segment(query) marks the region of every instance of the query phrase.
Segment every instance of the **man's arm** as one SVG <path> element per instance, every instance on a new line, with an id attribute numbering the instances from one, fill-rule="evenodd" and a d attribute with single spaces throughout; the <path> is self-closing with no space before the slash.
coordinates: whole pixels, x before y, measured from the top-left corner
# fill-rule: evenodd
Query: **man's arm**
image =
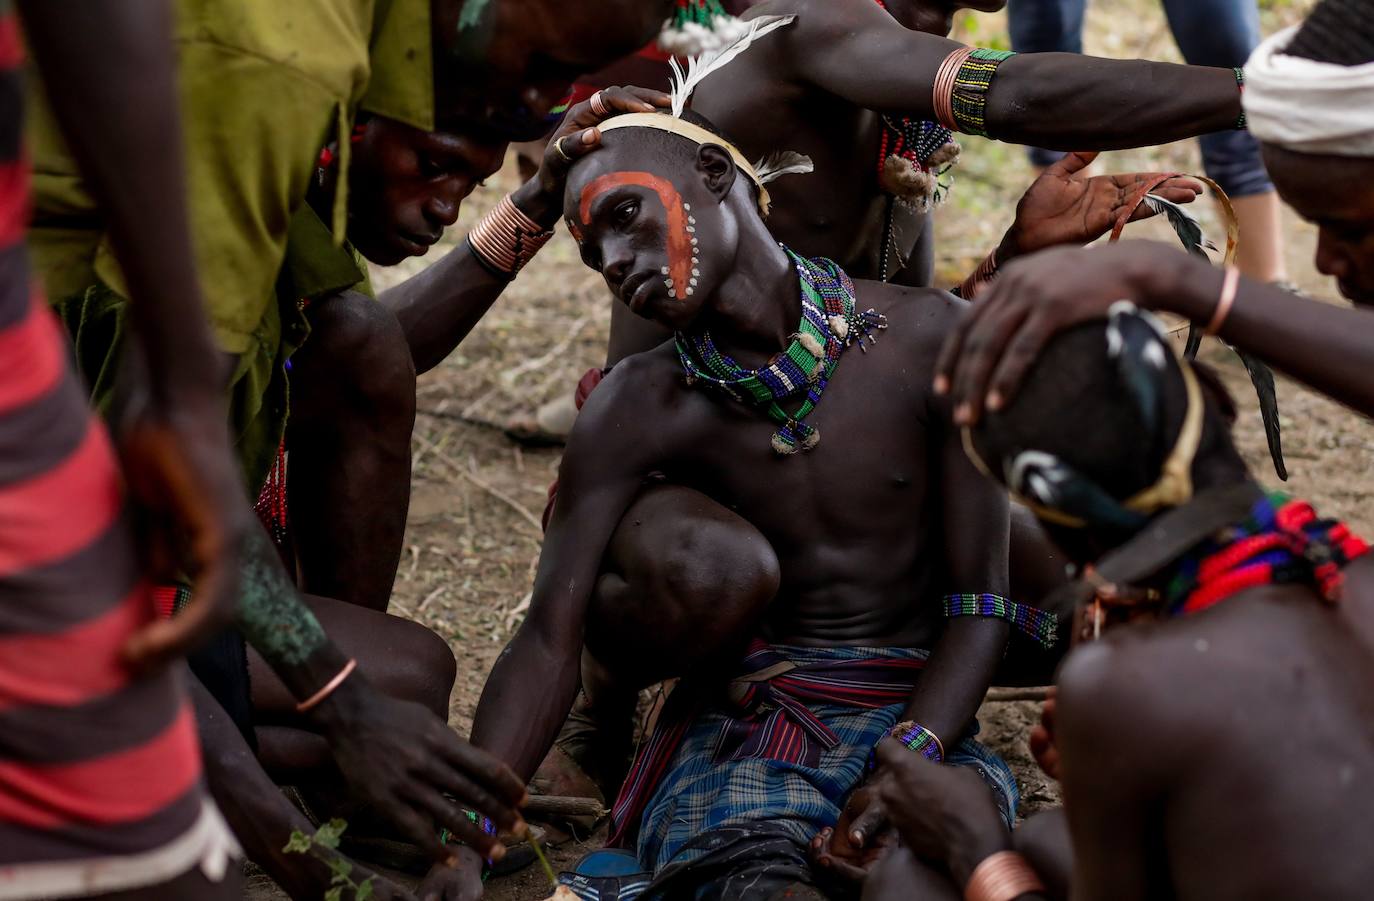
<path id="1" fill-rule="evenodd" d="M 410 346 L 417 373 L 423 373 L 437 365 L 461 343 L 511 282 L 479 262 L 467 239 L 436 264 L 379 296 L 382 303 L 397 315 Z M 606 118 L 593 111 L 589 99 L 573 107 L 550 139 L 539 173 L 510 195 L 515 207 L 544 229 L 553 229 L 562 213 L 564 182 L 573 162 L 598 148 L 601 134 L 594 126 Z M 611 87 L 598 92 L 608 113 L 649 112 L 668 103 L 667 95 L 646 89 Z M 562 155 L 554 149 L 554 142 L 564 140 Z"/>
<path id="2" fill-rule="evenodd" d="M 1005 491 L 976 470 L 964 452 L 959 430 L 949 426 L 949 412 L 932 403 L 941 435 L 938 494 L 941 500 L 940 525 L 947 576 L 946 593 L 988 593 L 1007 596 L 1009 590 L 1008 551 L 1010 524 L 1009 504 Z M 972 616 L 952 617 L 930 656 L 905 715 L 938 735 L 948 751 L 962 738 L 978 709 L 1004 653 L 1009 633 L 1009 623 L 1000 619 Z"/>
<path id="3" fill-rule="evenodd" d="M 560 468 L 558 497 L 542 548 L 528 615 L 489 673 L 475 716 L 470 740 L 510 765 L 521 779 L 528 780 L 547 753 L 567 715 L 577 689 L 588 605 L 606 547 L 617 525 L 639 491 L 645 475 L 669 457 L 668 449 L 675 446 L 663 401 L 673 386 L 666 370 L 640 357 L 624 360 L 589 399 L 579 415 Z M 480 896 L 481 859 L 465 847 L 455 867 L 435 866 L 420 891 L 422 900 Z"/>
<path id="4" fill-rule="evenodd" d="M 985 117 L 989 134 L 999 140 L 1065 150 L 1105 150 L 1165 143 L 1234 127 L 1241 114 L 1240 92 L 1232 70 L 1129 60 L 1113 60 L 1070 54 L 1019 54 L 1002 64 L 989 89 Z M 778 56 L 787 61 L 786 74 L 870 110 L 934 119 L 932 92 L 937 71 L 945 58 L 963 44 L 903 27 L 870 0 L 808 0 L 794 25 L 767 39 L 778 41 Z M 875 60 L 882 70 L 881 77 L 873 77 Z"/>
<path id="5" fill-rule="evenodd" d="M 284 849 L 294 830 L 312 834 L 316 827 L 291 803 L 264 770 L 236 726 L 215 699 L 195 677 L 188 673 L 186 679 L 195 708 L 207 785 L 251 861 L 262 867 L 292 898 L 311 899 L 322 897 L 331 887 L 333 862 L 352 866 L 352 878 L 359 883 L 371 878 L 376 901 L 414 898 L 385 878 L 377 876 L 334 850 L 316 847 L 313 854 L 288 854 Z"/>
<path id="6" fill-rule="evenodd" d="M 147 377 L 140 386 L 144 403 L 121 437 L 125 469 L 135 499 L 175 523 L 192 552 L 191 564 L 200 576 L 196 598 L 176 620 L 158 622 L 136 634 L 126 649 L 130 662 L 143 666 L 165 663 L 227 623 L 234 602 L 239 544 L 252 523 L 231 455 L 222 390 L 223 374 L 206 319 L 190 242 L 169 12 L 166 0 L 21 0 L 18 6 L 55 117 L 101 209 L 133 300 L 129 312 L 143 351 Z M 164 539 L 174 548 L 177 540 L 161 534 L 149 540 Z"/>
<path id="7" fill-rule="evenodd" d="M 1011 264 L 978 300 L 969 316 L 948 338 L 936 371 L 940 390 L 951 392 L 952 402 L 972 423 L 987 409 L 1010 401 L 1042 348 L 1054 335 L 1079 323 L 1106 317 L 1110 305 L 1125 298 L 1145 309 L 1176 313 L 1202 326 L 1213 317 L 1222 293 L 1224 272 L 1162 243 L 1134 241 L 1100 248 L 1051 250 Z M 1241 278 L 1232 310 L 1219 330 L 1219 337 L 1367 416 L 1374 416 L 1374 381 L 1366 377 L 1374 363 L 1374 311 L 1315 301 Z"/>
<path id="8" fill-rule="evenodd" d="M 931 397 L 925 415 L 938 459 L 931 467 L 932 479 L 939 479 L 929 494 L 940 502 L 939 528 L 931 531 L 941 536 L 945 573 L 943 590 L 948 593 L 990 593 L 1006 596 L 1008 589 L 1009 504 L 1004 490 L 978 472 L 966 458 L 958 430 L 949 426 L 949 411 Z M 962 739 L 983 699 L 1005 651 L 1010 626 L 1002 619 L 962 616 L 949 620 L 926 663 L 903 716 L 935 734 L 948 752 Z M 888 815 L 872 787 L 881 785 L 888 773 L 880 766 L 865 788 L 853 793 L 828 846 L 834 857 L 851 864 L 878 838 Z M 928 359 L 937 352 L 939 337 L 951 326 L 963 304 L 934 294 L 922 302 L 947 305 L 923 323 L 929 333 Z M 920 598 L 920 603 L 943 604 L 943 597 Z M 860 876 L 859 871 L 848 869 L 850 876 Z"/>
<path id="9" fill-rule="evenodd" d="M 1071 896 L 1077 901 L 1143 901 L 1159 888 L 1159 874 L 1168 872 L 1162 861 L 1148 859 L 1149 851 L 1160 846 L 1149 833 L 1146 814 L 1159 799 L 1162 770 L 1180 746 L 1167 740 L 1145 698 L 1152 678 L 1158 675 L 1159 659 L 1139 660 L 1106 642 L 1077 650 L 1060 673 L 1055 735 L 1063 758 L 1062 784 L 1072 843 L 1073 872 Z"/>
<path id="10" fill-rule="evenodd" d="M 646 475 L 670 457 L 672 415 L 663 411 L 662 397 L 673 389 L 666 365 L 634 358 L 621 363 L 593 394 L 579 416 L 560 469 L 559 492 L 538 565 L 529 613 L 490 673 L 474 719 L 472 741 L 510 764 L 519 776 L 529 778 L 541 762 L 571 706 L 577 684 L 587 608 L 605 550 L 618 523 L 635 498 Z"/>

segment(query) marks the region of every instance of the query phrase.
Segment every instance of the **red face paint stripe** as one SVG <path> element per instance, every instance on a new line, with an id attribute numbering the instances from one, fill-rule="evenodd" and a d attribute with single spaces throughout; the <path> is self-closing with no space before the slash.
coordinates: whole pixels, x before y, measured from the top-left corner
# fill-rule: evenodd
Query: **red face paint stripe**
<path id="1" fill-rule="evenodd" d="M 590 208 L 595 199 L 607 191 L 617 187 L 634 186 L 647 188 L 655 192 L 667 213 L 667 250 L 669 265 L 669 276 L 673 281 L 672 293 L 679 300 L 684 300 L 692 271 L 692 255 L 691 234 L 687 231 L 688 219 L 682 198 L 670 181 L 650 173 L 633 171 L 608 173 L 590 182 L 582 191 L 579 212 L 583 225 L 590 224 Z"/>

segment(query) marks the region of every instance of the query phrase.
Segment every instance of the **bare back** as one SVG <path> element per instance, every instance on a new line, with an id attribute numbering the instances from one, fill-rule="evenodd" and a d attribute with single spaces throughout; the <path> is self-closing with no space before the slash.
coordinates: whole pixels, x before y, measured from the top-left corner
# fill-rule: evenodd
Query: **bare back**
<path id="1" fill-rule="evenodd" d="M 778 239 L 804 255 L 835 258 L 854 278 L 879 278 L 879 248 L 890 197 L 879 186 L 881 116 L 794 75 L 802 61 L 792 59 L 792 49 L 805 42 L 790 34 L 791 40 L 764 39 L 731 64 L 730 77 L 707 79 L 693 95 L 693 108 L 714 122 L 752 161 L 784 149 L 809 155 L 816 169 L 812 174 L 781 179 L 769 186 L 774 208 L 768 226 Z M 933 246 L 929 240 L 930 217 L 897 205 L 895 212 L 895 258 L 889 262 L 889 277 L 906 265 L 899 282 L 910 285 L 929 285 L 933 277 Z M 769 0 L 751 7 L 750 15 L 799 14 L 794 29 L 804 29 L 810 0 Z"/>
<path id="2" fill-rule="evenodd" d="M 1084 665 L 1077 653 L 1064 665 L 1061 717 L 1073 718 L 1074 691 L 1093 695 L 1095 727 L 1115 736 L 1088 748 L 1066 736 L 1062 742 L 1067 807 L 1079 855 L 1099 858 L 1078 862 L 1079 875 L 1114 869 L 1123 884 L 1135 876 L 1124 842 L 1136 842 L 1142 855 L 1140 879 L 1123 897 L 1173 896 L 1207 901 L 1365 897 L 1374 881 L 1374 863 L 1363 842 L 1374 794 L 1374 646 L 1374 563 L 1367 557 L 1349 566 L 1344 599 L 1337 608 L 1324 604 L 1309 588 L 1275 585 L 1247 591 L 1200 615 L 1151 627 L 1127 628 Z M 1087 791 L 1086 784 L 1100 777 L 1083 771 L 1104 766 L 1118 752 L 1122 766 L 1139 774 L 1137 797 Z M 1081 683 L 1098 680 L 1103 667 L 1113 667 L 1109 687 L 1088 688 Z"/>

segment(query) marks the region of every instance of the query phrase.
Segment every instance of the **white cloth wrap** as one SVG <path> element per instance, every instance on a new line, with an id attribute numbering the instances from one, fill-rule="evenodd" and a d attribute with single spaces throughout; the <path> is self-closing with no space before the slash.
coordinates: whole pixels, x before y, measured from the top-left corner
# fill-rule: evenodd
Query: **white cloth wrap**
<path id="1" fill-rule="evenodd" d="M 1258 140 L 1301 153 L 1356 157 L 1374 157 L 1374 63 L 1355 66 L 1336 65 L 1283 54 L 1298 29 L 1294 27 L 1277 33 L 1257 47 L 1245 67 L 1246 84 L 1243 99 L 1249 130 Z"/>

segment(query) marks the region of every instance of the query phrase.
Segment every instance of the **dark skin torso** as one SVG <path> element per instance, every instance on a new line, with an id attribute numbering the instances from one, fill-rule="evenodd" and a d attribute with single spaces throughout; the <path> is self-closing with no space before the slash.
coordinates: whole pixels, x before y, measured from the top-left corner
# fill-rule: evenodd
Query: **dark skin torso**
<path id="1" fill-rule="evenodd" d="M 732 138 L 749 159 L 758 160 L 779 149 L 795 150 L 813 159 L 815 175 L 780 179 L 769 186 L 774 205 L 768 227 L 782 242 L 804 254 L 830 256 L 855 278 L 880 279 L 880 245 L 891 198 L 879 185 L 878 172 L 882 121 L 880 115 L 810 84 L 776 78 L 780 63 L 765 39 L 731 64 L 731 78 L 707 80 L 694 95 L 692 106 Z M 933 240 L 930 215 L 899 204 L 893 208 L 895 253 L 888 263 L 888 280 L 901 284 L 926 287 L 933 282 Z M 890 3 L 905 26 L 943 36 L 948 31 L 951 12 L 943 3 Z M 804 0 L 771 0 L 751 6 L 752 15 L 804 13 L 810 4 Z"/>
<path id="2" fill-rule="evenodd" d="M 961 304 L 946 294 L 858 282 L 857 307 L 887 314 L 890 326 L 868 353 L 849 347 L 810 421 L 823 435 L 815 450 L 780 459 L 769 447 L 775 425 L 760 412 L 685 383 L 672 345 L 624 361 L 594 393 L 579 418 L 564 460 L 559 498 L 541 556 L 534 608 L 486 685 L 473 735 L 480 745 L 500 748 L 519 770 L 534 770 L 566 709 L 562 687 L 574 687 L 586 620 L 589 587 L 598 573 L 607 543 L 650 473 L 661 472 L 736 512 L 768 540 L 780 563 L 781 586 L 761 625 L 764 636 L 777 643 L 848 646 L 885 645 L 936 649 L 910 704 L 936 733 L 959 735 L 967 726 L 1004 647 L 1008 627 L 997 620 L 944 619 L 938 598 L 949 591 L 1006 591 L 1007 508 L 1005 495 L 970 466 L 928 387 L 935 355 Z M 520 725 L 483 714 L 515 703 L 534 705 Z M 515 660 L 537 652 L 545 666 L 531 671 Z M 530 678 L 545 688 L 532 692 Z"/>
<path id="3" fill-rule="evenodd" d="M 1057 730 L 1075 856 L 1074 897 L 1118 899 L 1176 897 L 1185 899 L 1348 898 L 1364 896 L 1374 875 L 1374 864 L 1355 837 L 1363 834 L 1374 792 L 1374 702 L 1366 688 L 1374 677 L 1374 562 L 1367 557 L 1349 566 L 1344 598 L 1332 608 L 1303 586 L 1272 586 L 1247 591 L 1199 615 L 1154 626 L 1119 629 L 1098 647 L 1084 648 L 1067 659 L 1062 677 Z"/>
<path id="4" fill-rule="evenodd" d="M 1374 560 L 1367 556 L 1347 567 L 1343 597 L 1333 606 L 1301 584 L 1249 588 L 1196 615 L 1153 624 L 1122 625 L 1073 652 L 1063 664 L 1052 727 L 1056 753 L 1042 757 L 1061 777 L 1066 806 L 1029 817 L 1008 839 L 981 783 L 965 774 L 908 759 L 904 749 L 885 748 L 880 757 L 894 773 L 893 791 L 883 793 L 907 841 L 932 859 L 944 860 L 955 880 L 930 896 L 957 898 L 974 867 L 989 855 L 1011 847 L 1025 855 L 1048 889 L 1026 898 L 1072 898 L 1076 901 L 1266 901 L 1293 898 L 1363 898 L 1374 878 L 1374 866 L 1363 841 L 1374 788 L 1374 701 L 1366 690 L 1374 673 Z M 876 868 L 864 901 L 907 899 L 924 868 L 905 849 Z M 930 840 L 926 812 L 939 810 L 959 821 Z"/>
<path id="5" fill-rule="evenodd" d="M 940 505 L 940 437 L 945 431 L 931 402 L 928 376 L 938 338 L 955 305 L 942 295 L 901 293 L 868 283 L 858 296 L 860 307 L 874 306 L 889 316 L 890 326 L 870 353 L 848 349 L 810 421 L 824 437 L 813 451 L 780 458 L 768 447 L 775 425 L 759 412 L 702 389 L 685 386 L 676 352 L 668 345 L 630 363 L 631 371 L 604 384 L 612 410 L 630 420 L 643 439 L 665 428 L 672 437 L 668 452 L 653 462 L 675 483 L 691 487 L 740 514 L 767 538 L 779 558 L 782 580 L 779 597 L 767 614 L 765 628 L 771 640 L 792 644 L 930 646 L 944 621 L 933 604 L 912 602 L 938 593 L 945 576 L 938 518 L 921 513 Z M 647 380 L 661 387 L 668 414 L 643 409 L 642 399 L 616 387 Z M 624 459 L 598 454 L 598 482 L 642 475 L 623 471 Z"/>

